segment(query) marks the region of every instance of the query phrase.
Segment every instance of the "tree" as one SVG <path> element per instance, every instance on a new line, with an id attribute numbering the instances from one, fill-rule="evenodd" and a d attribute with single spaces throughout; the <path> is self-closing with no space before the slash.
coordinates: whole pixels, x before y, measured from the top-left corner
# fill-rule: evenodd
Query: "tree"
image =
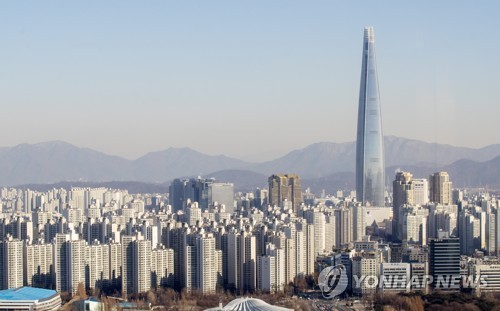
<path id="1" fill-rule="evenodd" d="M 146 300 L 153 305 L 156 305 L 157 301 L 157 297 L 156 293 L 152 290 L 149 290 L 146 295 Z"/>
<path id="2" fill-rule="evenodd" d="M 81 282 L 79 282 L 77 288 L 77 294 L 80 298 L 81 299 L 87 299 L 87 294 L 85 289 L 85 285 Z"/>
<path id="3" fill-rule="evenodd" d="M 296 289 L 300 292 L 304 292 L 307 288 L 308 284 L 306 278 L 302 275 L 297 275 L 294 280 L 295 286 Z"/>

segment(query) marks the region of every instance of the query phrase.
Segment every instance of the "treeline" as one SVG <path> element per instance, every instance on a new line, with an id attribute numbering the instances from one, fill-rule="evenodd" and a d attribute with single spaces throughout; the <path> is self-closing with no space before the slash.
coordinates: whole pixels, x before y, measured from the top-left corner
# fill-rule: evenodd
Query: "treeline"
<path id="1" fill-rule="evenodd" d="M 488 293 L 484 294 L 479 297 L 473 294 L 457 292 L 457 293 L 434 292 L 429 294 L 415 293 L 387 294 L 380 294 L 375 297 L 374 306 L 376 311 L 390 311 L 394 310 L 417 311 L 455 311 L 459 310 L 470 311 L 500 311 L 500 293 Z"/>
<path id="2" fill-rule="evenodd" d="M 312 309 L 308 301 L 297 299 L 292 297 L 312 289 L 317 282 L 317 275 L 309 275 L 307 276 L 297 276 L 294 281 L 285 286 L 282 291 L 271 293 L 266 293 L 258 291 L 244 292 L 219 288 L 215 294 L 205 294 L 195 290 L 189 292 L 185 289 L 179 290 L 172 288 L 164 287 L 154 288 L 144 293 L 134 294 L 128 294 L 126 300 L 134 304 L 140 309 L 149 309 L 154 306 L 171 310 L 202 310 L 219 306 L 219 302 L 225 305 L 229 302 L 238 297 L 251 297 L 260 299 L 270 304 L 284 307 L 300 311 L 308 311 Z M 124 300 L 124 298 L 118 289 L 110 287 L 105 291 L 97 289 L 85 289 L 84 283 L 79 283 L 76 295 L 66 292 L 62 292 L 61 295 L 65 310 L 72 310 L 71 303 L 76 300 L 85 299 L 90 296 L 99 298 L 104 305 L 104 310 L 109 311 L 113 305 Z"/>
<path id="3" fill-rule="evenodd" d="M 160 288 L 155 290 L 154 289 L 144 293 L 129 296 L 129 301 L 141 306 L 160 306 L 168 310 L 203 310 L 219 306 L 219 302 L 224 306 L 234 299 L 242 296 L 226 291 L 222 291 L 212 294 L 205 294 L 195 291 L 189 292 L 185 290 L 178 292 L 170 288 Z M 310 304 L 306 301 L 292 298 L 287 292 L 281 292 L 272 294 L 255 292 L 246 296 L 260 299 L 270 304 L 284 307 L 300 311 L 311 311 Z M 112 301 L 111 297 L 103 298 L 107 301 Z"/>

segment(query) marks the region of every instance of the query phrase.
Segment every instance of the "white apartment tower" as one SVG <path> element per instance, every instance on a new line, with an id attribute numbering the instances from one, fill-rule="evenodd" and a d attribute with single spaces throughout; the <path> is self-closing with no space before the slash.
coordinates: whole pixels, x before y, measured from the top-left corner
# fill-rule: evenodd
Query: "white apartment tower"
<path id="1" fill-rule="evenodd" d="M 302 276 L 306 275 L 306 254 L 307 256 L 305 249 L 306 249 L 304 233 L 302 230 L 297 230 L 295 233 L 294 237 L 296 249 L 295 255 L 296 271 L 296 275 L 302 275 Z"/>
<path id="2" fill-rule="evenodd" d="M 172 287 L 174 284 L 174 249 L 164 248 L 152 249 L 151 270 L 151 281 L 153 287 L 163 287 L 168 286 Z"/>
<path id="3" fill-rule="evenodd" d="M 283 268 L 284 274 L 282 277 L 280 277 L 281 282 L 288 284 L 289 282 L 293 282 L 296 274 L 295 271 L 296 270 L 295 263 L 295 249 L 294 240 L 287 238 L 286 233 L 282 232 L 276 232 L 276 234 L 271 240 L 272 245 L 266 244 L 266 256 L 271 251 L 273 247 L 280 250 L 284 252 L 282 256 L 284 258 L 283 265 L 279 269 Z"/>
<path id="4" fill-rule="evenodd" d="M 305 236 L 304 237 L 304 245 L 306 257 L 305 264 L 305 274 L 308 275 L 312 275 L 314 272 L 315 267 L 314 265 L 316 258 L 315 246 L 314 241 L 314 225 L 306 224 L 304 227 Z"/>
<path id="5" fill-rule="evenodd" d="M 95 242 L 87 247 L 87 266 L 88 274 L 87 287 L 93 289 L 98 288 L 102 288 L 104 282 L 108 282 L 110 273 L 109 269 L 110 267 L 109 246 L 105 244 L 101 244 L 97 241 L 93 241 Z"/>
<path id="6" fill-rule="evenodd" d="M 68 258 L 68 242 L 70 238 L 69 234 L 65 234 L 57 233 L 53 241 L 53 259 L 54 265 L 53 274 L 53 281 L 55 286 L 55 290 L 59 292 L 66 291 L 68 290 L 68 281 L 69 273 L 68 269 L 69 265 Z"/>
<path id="7" fill-rule="evenodd" d="M 323 212 L 315 210 L 310 210 L 305 213 L 306 218 L 309 224 L 312 224 L 314 227 L 314 246 L 315 254 L 318 255 L 325 253 L 325 238 L 326 234 L 325 229 L 326 222 L 325 215 Z"/>
<path id="8" fill-rule="evenodd" d="M 197 280 L 198 262 L 196 258 L 197 253 L 196 250 L 196 246 L 186 245 L 184 248 L 184 264 L 183 266 L 184 272 L 183 286 L 189 291 L 190 291 L 196 288 L 198 282 Z"/>
<path id="9" fill-rule="evenodd" d="M 217 267 L 218 265 L 215 254 L 215 240 L 213 234 L 204 234 L 196 237 L 196 247 L 197 257 L 196 255 L 198 269 L 197 270 L 197 284 L 196 288 L 201 292 L 205 294 L 210 293 L 215 293 L 217 284 Z"/>
<path id="10" fill-rule="evenodd" d="M 287 283 L 285 279 L 285 253 L 283 249 L 277 248 L 274 244 L 268 243 L 266 246 L 266 255 L 258 257 L 258 273 L 259 289 L 265 292 L 270 292 L 272 293 L 282 291 Z"/>
<path id="11" fill-rule="evenodd" d="M 366 230 L 365 207 L 361 205 L 357 205 L 352 208 L 353 214 L 353 241 L 361 241 L 366 234 Z"/>
<path id="12" fill-rule="evenodd" d="M 85 285 L 86 277 L 85 279 L 86 257 L 88 252 L 87 245 L 85 240 L 71 240 L 67 242 L 67 261 L 69 262 L 68 273 L 68 291 L 72 292 L 73 294 L 77 292 L 78 286 L 81 283 Z"/>
<path id="13" fill-rule="evenodd" d="M 145 292 L 151 289 L 151 241 L 142 239 L 138 239 L 133 242 L 133 252 L 134 260 L 133 265 L 134 275 L 134 293 L 140 293 Z"/>
<path id="14" fill-rule="evenodd" d="M 44 243 L 34 244 L 26 243 L 24 247 L 24 263 L 25 269 L 24 278 L 24 282 L 27 286 L 43 288 L 49 288 L 51 281 L 51 268 L 53 265 L 53 245 Z"/>
<path id="15" fill-rule="evenodd" d="M 123 235 L 121 238 L 121 248 L 122 268 L 121 272 L 122 282 L 122 293 L 126 295 L 126 294 L 134 292 L 134 250 L 133 243 L 137 237 L 129 235 Z"/>
<path id="16" fill-rule="evenodd" d="M 112 286 L 117 287 L 120 285 L 120 278 L 122 275 L 122 244 L 114 242 L 110 242 L 107 246 L 108 246 L 109 262 L 109 281 Z"/>
<path id="17" fill-rule="evenodd" d="M 256 237 L 249 232 L 243 231 L 239 232 L 228 232 L 228 246 L 227 250 L 228 254 L 228 284 L 240 290 L 253 290 L 256 286 L 256 274 L 257 252 L 257 248 Z"/>
<path id="18" fill-rule="evenodd" d="M 6 289 L 22 287 L 23 285 L 23 273 L 24 269 L 23 254 L 23 240 L 14 239 L 10 235 L 3 243 L 3 268 L 4 283 L 3 287 Z"/>
<path id="19" fill-rule="evenodd" d="M 348 208 L 343 207 L 334 211 L 336 223 L 336 246 L 341 247 L 353 241 L 353 223 L 352 210 Z"/>
<path id="20" fill-rule="evenodd" d="M 336 223 L 335 216 L 331 213 L 325 215 L 325 249 L 327 253 L 333 250 L 336 246 Z"/>

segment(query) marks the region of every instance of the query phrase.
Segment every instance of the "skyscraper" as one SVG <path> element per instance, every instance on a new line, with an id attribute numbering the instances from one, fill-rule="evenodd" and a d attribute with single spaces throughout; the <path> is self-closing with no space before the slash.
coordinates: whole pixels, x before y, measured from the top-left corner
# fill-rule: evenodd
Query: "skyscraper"
<path id="1" fill-rule="evenodd" d="M 402 206 L 406 204 L 414 204 L 414 192 L 413 177 L 411 173 L 402 171 L 396 173 L 395 181 L 394 179 L 393 184 L 393 237 L 395 240 L 402 241 L 402 232 L 403 222 L 401 218 L 402 216 Z"/>
<path id="2" fill-rule="evenodd" d="M 429 201 L 429 187 L 428 180 L 426 179 L 413 179 L 413 181 L 414 195 L 413 193 L 414 204 L 420 205 L 424 205 L 428 203 Z"/>
<path id="3" fill-rule="evenodd" d="M 433 287 L 441 289 L 456 289 L 458 285 L 457 283 L 451 284 L 452 279 L 460 278 L 460 240 L 457 238 L 445 238 L 440 239 L 431 239 L 430 242 L 429 265 L 429 272 L 432 277 L 433 275 Z"/>
<path id="4" fill-rule="evenodd" d="M 447 172 L 436 172 L 430 176 L 429 180 L 430 188 L 430 197 L 431 201 L 436 203 L 443 204 L 453 204 L 452 197 L 452 183 Z"/>
<path id="5" fill-rule="evenodd" d="M 208 186 L 205 190 L 206 194 L 208 206 L 216 202 L 225 206 L 225 211 L 229 213 L 234 213 L 234 185 L 231 183 L 215 183 L 215 182 L 208 185 Z"/>
<path id="6" fill-rule="evenodd" d="M 269 189 L 269 204 L 274 205 L 281 205 L 286 200 L 291 203 L 293 208 L 294 212 L 297 212 L 298 208 L 303 201 L 299 176 L 294 174 L 276 174 L 268 177 Z"/>
<path id="7" fill-rule="evenodd" d="M 375 48 L 374 31 L 372 27 L 366 27 L 364 31 L 364 35 L 360 89 L 358 116 L 357 138 L 356 161 L 356 182 L 357 200 L 365 204 L 367 203 L 373 206 L 384 206 L 385 167 L 384 160 L 384 151 L 382 127 L 380 101 L 375 54 Z"/>

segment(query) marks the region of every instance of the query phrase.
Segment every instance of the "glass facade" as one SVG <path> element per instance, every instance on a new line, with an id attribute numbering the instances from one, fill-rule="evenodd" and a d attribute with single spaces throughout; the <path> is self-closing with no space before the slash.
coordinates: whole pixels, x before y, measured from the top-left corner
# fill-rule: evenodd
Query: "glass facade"
<path id="1" fill-rule="evenodd" d="M 366 27 L 364 31 L 364 35 L 361 78 L 358 114 L 357 140 L 356 159 L 356 182 L 357 200 L 366 204 L 373 206 L 384 206 L 385 174 L 384 151 L 380 102 L 375 53 L 374 31 L 372 27 Z"/>

